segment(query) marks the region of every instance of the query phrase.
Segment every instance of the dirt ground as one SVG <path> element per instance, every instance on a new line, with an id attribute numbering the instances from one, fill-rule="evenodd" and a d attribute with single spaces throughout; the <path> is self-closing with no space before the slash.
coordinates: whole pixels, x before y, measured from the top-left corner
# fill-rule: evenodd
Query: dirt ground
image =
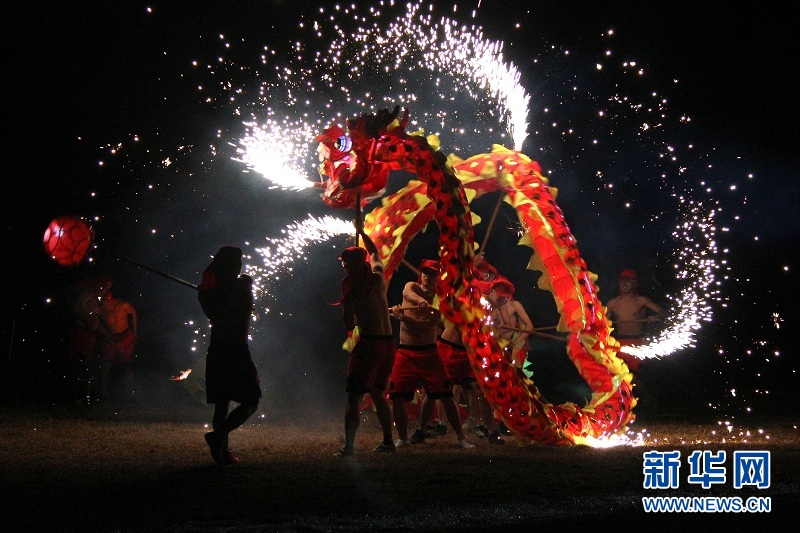
<path id="1" fill-rule="evenodd" d="M 0 461 L 0 521 L 6 531 L 366 531 L 530 531 L 545 526 L 565 530 L 622 531 L 631 528 L 673 532 L 676 528 L 765 527 L 784 532 L 800 517 L 800 440 L 796 423 L 780 418 L 752 428 L 726 427 L 712 421 L 662 420 L 634 424 L 630 436 L 642 445 L 605 448 L 518 445 L 511 437 L 504 446 L 493 446 L 470 434 L 474 450 L 457 450 L 452 432 L 389 455 L 370 451 L 380 440 L 380 429 L 371 411 L 364 414 L 354 458 L 333 457 L 342 442 L 341 412 L 311 419 L 263 412 L 231 435 L 231 446 L 242 462 L 224 468 L 213 464 L 203 438 L 211 412 L 207 406 L 177 404 L 156 406 L 124 405 L 0 407 L 2 454 Z M 748 486 L 735 491 L 730 482 L 707 490 L 686 482 L 687 466 L 681 472 L 681 488 L 657 491 L 643 489 L 643 451 L 680 449 L 684 458 L 694 450 L 768 449 L 771 453 L 771 486 L 766 490 Z M 771 513 L 644 513 L 642 496 L 770 496 Z"/>

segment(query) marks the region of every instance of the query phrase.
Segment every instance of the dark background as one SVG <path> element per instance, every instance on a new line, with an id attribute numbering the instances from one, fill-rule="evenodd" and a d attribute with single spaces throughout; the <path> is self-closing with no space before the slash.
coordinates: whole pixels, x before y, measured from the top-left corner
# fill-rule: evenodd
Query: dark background
<path id="1" fill-rule="evenodd" d="M 54 6 L 36 2 L 3 7 L 6 122 L 2 230 L 6 285 L 0 327 L 2 401 L 14 403 L 71 401 L 65 354 L 71 284 L 97 270 L 112 276 L 116 295 L 136 305 L 140 323 L 137 369 L 144 386 L 166 385 L 180 370 L 202 364 L 205 321 L 191 289 L 113 258 L 122 255 L 196 284 L 211 256 L 222 244 L 253 245 L 307 214 L 348 216 L 325 207 L 315 193 L 275 191 L 226 156 L 211 160 L 206 152 L 241 121 L 222 106 L 206 106 L 196 88 L 205 79 L 186 68 L 192 57 L 208 61 L 216 52 L 219 33 L 243 43 L 233 53 L 240 64 L 257 64 L 263 42 L 289 52 L 298 20 L 314 11 L 318 3 L 245 1 L 138 3 L 81 2 Z M 642 158 L 636 138 L 622 131 L 597 154 L 586 149 L 586 139 L 565 140 L 545 131 L 547 106 L 580 129 L 592 106 L 618 91 L 644 89 L 625 78 L 592 70 L 607 28 L 615 29 L 614 51 L 645 66 L 651 86 L 662 88 L 672 110 L 693 119 L 668 142 L 698 144 L 680 189 L 721 203 L 718 264 L 712 320 L 699 329 L 693 345 L 650 365 L 650 376 L 664 412 L 752 419 L 790 409 L 797 384 L 795 343 L 789 334 L 798 319 L 793 297 L 798 246 L 797 118 L 796 43 L 790 33 L 789 14 L 766 3 L 723 7 L 709 2 L 609 2 L 578 6 L 557 2 L 486 2 L 471 15 L 478 2 L 462 2 L 456 15 L 440 5 L 438 13 L 483 26 L 486 38 L 504 41 L 508 58 L 518 66 L 532 100 L 529 137 L 522 149 L 552 173 L 550 182 L 560 190 L 558 199 L 590 270 L 597 272 L 603 300 L 614 294 L 616 273 L 627 266 L 639 270 L 641 291 L 658 301 L 681 287 L 674 277 L 674 242 L 666 237 L 674 220 L 652 219 L 668 189 L 649 189 L 654 180 L 637 177 Z M 251 344 L 264 382 L 266 408 L 341 409 L 345 355 L 339 348 L 343 335 L 337 311 L 326 304 L 337 300 L 342 273 L 335 259 L 344 239 L 314 246 L 271 289 Z M 538 326 L 556 323 L 551 295 L 535 288 L 536 273 L 526 271 L 513 234 L 514 213 L 505 205 L 486 253 L 518 285 L 518 295 Z M 65 213 L 93 219 L 97 244 L 92 263 L 68 270 L 51 262 L 41 248 L 41 237 L 50 220 Z M 553 401 L 580 401 L 587 393 L 557 342 L 535 341 L 536 382 Z M 412 264 L 435 251 L 435 228 L 415 241 L 408 257 Z M 589 172 L 602 167 L 623 186 L 612 194 Z M 401 269 L 392 280 L 390 303 L 399 300 L 399 289 L 413 274 Z M 495 200 L 483 197 L 472 206 L 487 220 Z M 628 214 L 620 207 L 631 198 L 643 207 L 638 214 Z M 571 97 L 570 84 L 578 84 L 591 98 Z M 162 162 L 184 156 L 174 170 Z M 124 146 L 119 155 L 110 155 L 117 142 Z"/>

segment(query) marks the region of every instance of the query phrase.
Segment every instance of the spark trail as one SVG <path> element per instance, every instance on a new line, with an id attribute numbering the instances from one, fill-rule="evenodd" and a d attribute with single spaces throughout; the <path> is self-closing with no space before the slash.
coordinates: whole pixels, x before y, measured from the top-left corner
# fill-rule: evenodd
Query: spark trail
<path id="1" fill-rule="evenodd" d="M 352 8 L 320 9 L 317 19 L 299 22 L 300 36 L 293 47 L 294 54 L 275 70 L 280 79 L 261 83 L 259 93 L 272 92 L 269 105 L 252 109 L 252 119 L 243 123 L 246 132 L 237 143 L 237 160 L 279 188 L 300 191 L 314 186 L 308 176 L 316 171 L 303 161 L 303 154 L 314 154 L 315 135 L 331 122 L 343 123 L 345 118 L 401 103 L 414 109 L 420 127 L 432 125 L 444 143 L 453 143 L 461 155 L 484 151 L 491 143 L 510 144 L 520 150 L 529 132 L 527 118 L 532 99 L 523 86 L 519 69 L 505 58 L 503 42 L 487 40 L 481 28 L 433 15 L 433 8 L 416 3 L 394 19 L 376 7 L 359 10 Z M 675 243 L 672 260 L 679 289 L 667 297 L 671 304 L 666 328 L 652 343 L 628 350 L 638 357 L 661 357 L 693 345 L 694 332 L 712 318 L 713 304 L 720 296 L 715 277 L 719 267 L 714 220 L 717 209 L 712 198 L 701 202 L 691 197 L 682 176 L 688 166 L 668 138 L 668 124 L 672 119 L 676 125 L 689 121 L 686 117 L 671 118 L 665 98 L 652 94 L 645 96 L 652 101 L 639 101 L 615 91 L 603 101 L 594 93 L 588 97 L 599 109 L 591 121 L 570 111 L 551 123 L 563 138 L 559 139 L 533 129 L 533 142 L 606 144 L 609 139 L 629 130 L 637 157 L 646 163 L 645 181 L 656 180 L 661 194 L 675 202 L 672 213 L 662 211 L 651 216 L 659 219 L 678 218 L 671 235 Z M 605 196 L 618 193 L 630 196 L 646 183 L 628 187 L 609 178 L 602 167 L 592 172 L 601 181 Z M 553 163 L 552 179 L 557 187 L 559 174 L 570 165 L 584 169 L 585 146 L 575 145 L 575 155 Z M 624 75 L 644 78 L 644 70 L 629 59 L 616 66 Z M 286 94 L 281 106 L 273 96 L 281 89 Z M 612 155 L 597 160 L 617 164 Z M 269 263 L 270 253 L 262 253 L 265 263 Z M 280 265 L 288 265 L 288 257 L 277 261 Z M 635 195 L 625 206 L 637 204 Z M 564 104 L 571 97 L 565 88 Z"/>

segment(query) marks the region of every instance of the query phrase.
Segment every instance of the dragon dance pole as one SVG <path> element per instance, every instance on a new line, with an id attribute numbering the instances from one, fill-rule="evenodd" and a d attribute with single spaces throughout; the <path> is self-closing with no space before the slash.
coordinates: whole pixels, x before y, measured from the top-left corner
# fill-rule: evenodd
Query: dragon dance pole
<path id="1" fill-rule="evenodd" d="M 566 338 L 555 335 L 548 334 L 539 332 L 540 331 L 517 328 L 508 326 L 500 326 L 500 329 L 504 329 L 524 333 L 544 338 L 566 342 L 567 340 Z"/>
<path id="2" fill-rule="evenodd" d="M 127 258 L 119 256 L 116 258 L 142 269 L 156 274 L 186 286 L 197 290 L 199 285 L 196 285 L 172 275 L 142 264 Z"/>
<path id="3" fill-rule="evenodd" d="M 492 213 L 483 241 L 479 249 L 480 254 L 484 254 L 486 246 L 494 224 L 500 208 L 502 203 L 505 192 L 501 191 L 500 195 Z"/>

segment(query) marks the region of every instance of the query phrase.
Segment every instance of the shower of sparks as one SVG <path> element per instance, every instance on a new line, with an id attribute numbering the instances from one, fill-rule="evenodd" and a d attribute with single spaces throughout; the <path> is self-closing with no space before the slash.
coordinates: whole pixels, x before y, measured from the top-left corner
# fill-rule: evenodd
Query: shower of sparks
<path id="1" fill-rule="evenodd" d="M 303 154 L 314 154 L 315 136 L 331 122 L 343 123 L 345 118 L 400 104 L 413 108 L 412 125 L 432 124 L 450 140 L 470 134 L 478 142 L 462 144 L 462 149 L 474 153 L 488 148 L 493 141 L 520 149 L 527 135 L 527 113 L 530 98 L 521 84 L 519 69 L 504 59 L 502 42 L 487 40 L 479 28 L 459 26 L 458 21 L 445 18 L 437 20 L 419 4 L 408 4 L 408 12 L 383 27 L 378 24 L 382 17 L 380 10 L 370 10 L 375 24 L 346 32 L 336 15 L 362 20 L 354 8 L 320 10 L 320 20 L 302 23 L 301 28 L 311 31 L 307 38 L 295 45 L 296 56 L 278 70 L 279 82 L 264 82 L 259 94 L 269 93 L 270 106 L 278 100 L 280 88 L 285 90 L 285 106 L 290 109 L 300 108 L 302 119 L 288 116 L 281 121 L 273 117 L 279 113 L 271 107 L 267 112 L 270 119 L 259 121 L 264 109 L 252 110 L 252 120 L 244 123 L 246 133 L 239 143 L 237 160 L 282 188 L 299 190 L 313 185 L 303 174 Z M 333 36 L 329 43 L 314 51 L 305 48 L 329 33 Z M 465 97 L 475 102 L 475 111 L 464 109 Z M 482 123 L 476 122 L 475 114 L 486 116 Z M 376 88 L 375 79 L 386 81 L 382 87 Z M 307 63 L 306 57 L 313 57 L 312 64 Z"/>
<path id="2" fill-rule="evenodd" d="M 268 244 L 255 249 L 256 253 L 262 257 L 260 263 L 250 263 L 245 265 L 245 272 L 253 278 L 255 295 L 267 292 L 269 285 L 279 279 L 282 273 L 292 274 L 292 264 L 299 259 L 304 260 L 308 259 L 305 251 L 310 245 L 327 241 L 332 238 L 343 235 L 353 235 L 354 231 L 352 222 L 329 216 L 318 218 L 310 216 L 305 221 L 292 223 L 282 230 L 283 237 L 267 239 Z"/>
<path id="3" fill-rule="evenodd" d="M 237 155 L 233 158 L 272 183 L 275 188 L 299 191 L 313 187 L 316 173 L 315 136 L 330 123 L 344 124 L 346 118 L 400 104 L 412 109 L 412 126 L 428 130 L 433 126 L 444 142 L 466 155 L 483 152 L 496 142 L 520 149 L 527 136 L 530 96 L 521 84 L 519 70 L 503 56 L 503 42 L 486 39 L 481 28 L 433 15 L 433 6 L 409 2 L 406 12 L 389 21 L 379 8 L 369 8 L 367 15 L 354 6 L 320 9 L 316 20 L 301 20 L 298 31 L 305 34 L 292 44 L 292 55 L 268 72 L 260 72 L 254 81 L 258 90 L 228 80 L 220 84 L 237 114 L 252 117 L 243 123 L 245 134 L 235 143 Z M 695 332 L 712 318 L 712 303 L 720 297 L 719 287 L 715 285 L 719 254 L 716 248 L 713 201 L 689 198 L 685 181 L 678 179 L 688 170 L 679 161 L 680 151 L 660 135 L 670 118 L 665 97 L 648 91 L 646 103 L 615 91 L 597 114 L 614 136 L 623 120 L 633 120 L 635 140 L 643 145 L 641 157 L 653 157 L 652 166 L 676 179 L 658 184 L 664 195 L 674 199 L 679 224 L 673 233 L 675 276 L 682 286 L 676 295 L 665 295 L 671 302 L 667 328 L 647 345 L 624 349 L 641 358 L 662 357 L 693 345 Z M 247 267 L 259 280 L 259 290 L 265 290 L 277 266 L 286 267 L 296 256 L 260 248 L 264 265 Z M 571 139 L 581 138 L 581 124 L 566 126 L 570 117 L 552 124 Z M 317 241 L 339 234 L 310 226 L 288 229 L 308 238 L 318 230 Z M 630 59 L 621 64 L 622 71 L 641 78 L 645 71 Z M 622 186 L 613 187 L 600 168 L 596 173 L 611 195 Z M 586 124 L 593 136 L 592 144 L 610 142 L 596 137 L 598 127 Z M 259 95 L 254 101 L 239 101 L 254 93 Z M 684 124 L 690 120 L 682 116 L 675 121 Z M 551 178 L 557 182 L 560 170 Z"/>
<path id="4" fill-rule="evenodd" d="M 690 280 L 678 296 L 668 296 L 673 302 L 668 325 L 654 340 L 643 346 L 625 346 L 620 350 L 640 358 L 655 358 L 665 356 L 684 348 L 693 346 L 694 334 L 701 326 L 703 322 L 711 321 L 713 312 L 710 302 L 720 298 L 720 291 L 715 284 L 716 278 L 715 274 L 719 267 L 716 261 L 717 254 L 715 237 L 716 227 L 712 224 L 717 210 L 709 209 L 706 213 L 703 206 L 689 199 L 683 199 L 690 208 L 691 217 L 677 227 L 673 235 L 679 241 L 687 244 L 677 252 L 675 267 L 677 279 Z"/>
<path id="5" fill-rule="evenodd" d="M 300 191 L 314 186 L 314 182 L 306 179 L 301 154 L 306 152 L 318 131 L 317 129 L 301 123 L 287 130 L 274 120 L 268 120 L 260 125 L 250 121 L 244 124 L 248 132 L 239 142 L 237 149 L 240 158 L 233 158 L 266 178 L 279 188 Z"/>
<path id="6" fill-rule="evenodd" d="M 152 145 L 154 136 L 137 135 L 106 145 L 99 166 L 108 174 L 111 159 L 138 165 L 128 171 L 149 181 L 135 200 L 146 208 L 137 211 L 132 204 L 132 228 L 155 228 L 168 204 L 187 189 L 168 188 L 181 179 L 198 183 L 201 195 L 232 178 L 222 172 L 209 177 L 215 166 L 232 161 L 273 190 L 297 192 L 295 203 L 308 195 L 310 207 L 301 212 L 324 213 L 325 206 L 311 190 L 319 180 L 315 136 L 332 122 L 344 126 L 347 118 L 400 104 L 411 109 L 410 131 L 417 129 L 440 136 L 443 152 L 464 157 L 489 151 L 493 143 L 521 149 L 541 163 L 543 173 L 560 192 L 558 199 L 572 228 L 591 271 L 597 267 L 584 246 L 637 237 L 659 244 L 651 265 L 665 287 L 654 299 L 669 301 L 663 332 L 643 346 L 625 348 L 637 357 L 660 358 L 694 346 L 701 328 L 718 325 L 714 315 L 737 295 L 721 291 L 732 276 L 719 243 L 733 238 L 722 219 L 736 219 L 736 201 L 744 202 L 745 189 L 716 188 L 726 195 L 715 196 L 714 186 L 730 177 L 716 171 L 710 159 L 719 155 L 682 140 L 693 119 L 673 112 L 666 96 L 651 86 L 650 66 L 617 57 L 615 32 L 598 37 L 598 52 L 589 62 L 559 45 L 531 47 L 519 31 L 503 34 L 504 42 L 488 40 L 480 27 L 435 14 L 434 4 L 384 2 L 320 9 L 275 34 L 283 36 L 292 27 L 295 34 L 291 40 L 262 46 L 249 40 L 219 36 L 210 55 L 188 62 L 180 77 L 196 81 L 198 104 L 220 112 L 216 143 L 209 147 L 193 137 L 174 148 Z M 352 222 L 311 216 L 286 227 L 279 236 L 247 250 L 245 272 L 252 276 L 262 314 L 276 279 L 292 275 L 292 264 L 308 258 L 310 245 L 353 233 Z M 148 235 L 156 247 L 177 246 L 196 236 L 179 222 Z M 778 352 L 766 341 L 742 348 L 748 351 Z M 719 346 L 720 358 L 736 362 L 735 350 Z M 521 58 L 525 82 L 510 58 Z M 779 329 L 783 319 L 775 312 L 770 329 Z M 260 62 L 251 54 L 253 45 L 259 46 Z M 511 224 L 514 234 L 526 231 L 521 225 Z M 523 41 L 523 51 L 514 48 L 516 38 Z M 150 210 L 157 199 L 164 210 Z M 154 172 L 139 173 L 142 164 Z M 492 16 L 483 7 L 479 16 Z"/>

